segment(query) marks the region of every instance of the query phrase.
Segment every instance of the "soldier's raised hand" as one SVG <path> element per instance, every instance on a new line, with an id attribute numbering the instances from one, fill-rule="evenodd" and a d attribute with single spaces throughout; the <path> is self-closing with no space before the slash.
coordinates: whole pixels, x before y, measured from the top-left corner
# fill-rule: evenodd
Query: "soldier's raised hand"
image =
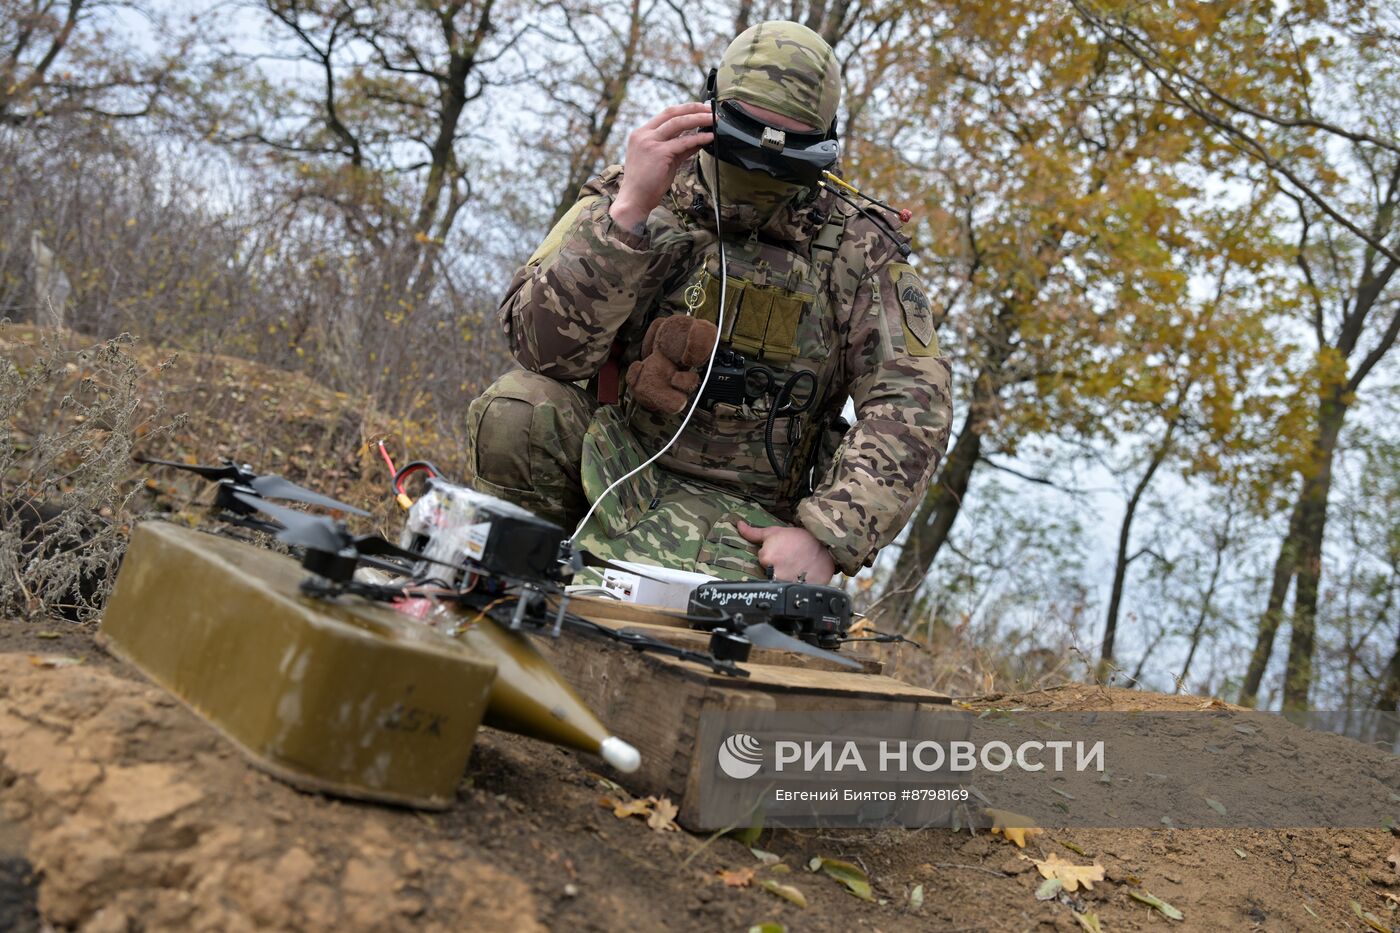
<path id="1" fill-rule="evenodd" d="M 610 209 L 612 219 L 626 229 L 639 232 L 651 210 L 660 204 L 681 166 L 714 138 L 710 131 L 691 132 L 712 125 L 713 117 L 709 104 L 697 102 L 677 105 L 666 108 L 630 135 L 625 156 L 625 170 L 619 192 Z"/>

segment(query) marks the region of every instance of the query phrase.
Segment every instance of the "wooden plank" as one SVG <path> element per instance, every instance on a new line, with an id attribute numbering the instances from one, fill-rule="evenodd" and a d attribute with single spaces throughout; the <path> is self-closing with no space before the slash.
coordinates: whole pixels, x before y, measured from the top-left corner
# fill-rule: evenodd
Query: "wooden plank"
<path id="1" fill-rule="evenodd" d="M 951 701 L 947 695 L 911 685 L 887 676 L 843 671 L 825 671 L 779 666 L 746 664 L 741 666 L 751 675 L 743 680 L 747 688 L 772 693 L 804 693 L 821 696 L 858 697 L 891 700 L 902 700 L 940 705 L 947 705 Z M 660 658 L 665 663 L 690 669 L 715 686 L 736 684 L 736 679 L 715 673 L 697 664 L 668 658 Z"/>
<path id="2" fill-rule="evenodd" d="M 627 623 L 642 623 L 688 630 L 688 622 L 676 614 L 676 610 L 624 601 L 581 595 L 569 595 L 569 610 L 591 621 Z"/>

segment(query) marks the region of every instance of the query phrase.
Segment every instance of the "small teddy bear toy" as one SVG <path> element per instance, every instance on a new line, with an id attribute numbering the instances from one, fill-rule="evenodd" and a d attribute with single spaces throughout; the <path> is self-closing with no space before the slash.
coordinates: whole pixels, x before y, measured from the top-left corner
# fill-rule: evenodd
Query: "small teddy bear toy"
<path id="1" fill-rule="evenodd" d="M 681 314 L 664 317 L 652 322 L 644 336 L 641 359 L 632 362 L 626 372 L 626 383 L 639 404 L 651 411 L 666 414 L 678 414 L 684 409 L 691 395 L 699 386 L 701 376 L 694 368 L 708 361 L 719 332 L 714 323 Z"/>

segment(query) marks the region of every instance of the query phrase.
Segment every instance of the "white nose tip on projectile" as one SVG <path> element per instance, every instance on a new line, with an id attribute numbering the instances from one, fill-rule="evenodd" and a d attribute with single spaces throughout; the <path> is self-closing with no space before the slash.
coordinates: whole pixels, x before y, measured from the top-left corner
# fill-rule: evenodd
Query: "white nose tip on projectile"
<path id="1" fill-rule="evenodd" d="M 601 743 L 600 750 L 601 757 L 612 767 L 623 773 L 632 773 L 640 767 L 640 754 L 632 745 L 614 736 L 610 736 Z"/>

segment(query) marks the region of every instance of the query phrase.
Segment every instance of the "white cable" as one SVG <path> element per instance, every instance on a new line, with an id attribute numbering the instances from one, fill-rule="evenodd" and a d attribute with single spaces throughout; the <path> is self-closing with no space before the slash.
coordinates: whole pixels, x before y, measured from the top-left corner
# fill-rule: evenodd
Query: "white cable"
<path id="1" fill-rule="evenodd" d="M 683 433 L 698 405 L 708 380 L 723 334 L 723 322 L 726 304 L 727 276 L 727 263 L 723 240 L 717 177 L 711 182 L 711 193 L 715 211 L 717 243 L 719 248 L 721 285 L 717 318 L 717 335 L 707 363 L 704 376 L 695 392 L 695 396 L 681 424 L 667 443 L 647 460 L 612 483 L 596 498 L 570 538 L 570 544 L 574 543 L 582 530 L 599 506 L 614 489 L 652 464 L 669 450 Z"/>

